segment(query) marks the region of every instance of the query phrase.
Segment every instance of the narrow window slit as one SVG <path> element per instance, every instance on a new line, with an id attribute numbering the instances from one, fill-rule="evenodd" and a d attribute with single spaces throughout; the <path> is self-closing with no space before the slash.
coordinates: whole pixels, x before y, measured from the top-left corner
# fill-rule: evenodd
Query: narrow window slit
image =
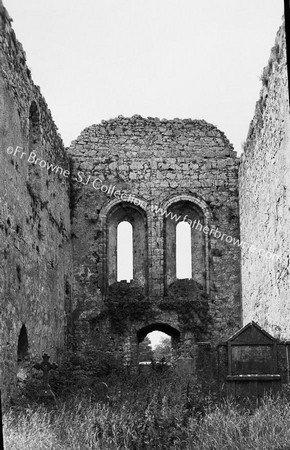
<path id="1" fill-rule="evenodd" d="M 192 278 L 192 255 L 191 228 L 189 223 L 185 222 L 179 222 L 176 227 L 176 278 L 179 279 Z"/>
<path id="2" fill-rule="evenodd" d="M 131 224 L 127 221 L 123 221 L 118 224 L 117 230 L 117 281 L 121 281 L 126 280 L 128 283 L 133 277 L 133 228 Z"/>

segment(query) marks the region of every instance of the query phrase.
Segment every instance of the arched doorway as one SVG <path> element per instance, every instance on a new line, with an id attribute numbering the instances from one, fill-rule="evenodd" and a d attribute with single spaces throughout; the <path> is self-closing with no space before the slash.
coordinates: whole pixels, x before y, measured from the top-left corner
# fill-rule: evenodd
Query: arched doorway
<path id="1" fill-rule="evenodd" d="M 180 340 L 180 332 L 175 328 L 169 325 L 164 323 L 158 322 L 159 323 L 154 323 L 144 327 L 137 331 L 138 353 L 138 363 L 142 364 L 152 362 L 156 362 L 160 363 L 164 359 L 164 362 L 172 364 L 174 360 L 178 357 L 178 352 Z M 170 359 L 166 358 L 161 355 L 157 356 L 157 352 L 155 353 L 152 347 L 152 354 L 151 361 L 145 361 L 147 362 L 140 361 L 140 344 L 144 342 L 149 334 L 155 331 L 158 331 L 170 338 L 170 347 L 171 345 L 170 354 Z M 169 344 L 167 340 L 166 345 Z"/>

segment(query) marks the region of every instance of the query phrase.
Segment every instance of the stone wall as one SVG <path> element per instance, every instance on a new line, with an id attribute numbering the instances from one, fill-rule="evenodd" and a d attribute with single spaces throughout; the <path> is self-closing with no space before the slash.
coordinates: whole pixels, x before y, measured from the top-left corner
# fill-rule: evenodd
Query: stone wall
<path id="1" fill-rule="evenodd" d="M 69 183 L 62 171 L 69 168 L 69 162 L 62 142 L 45 101 L 38 87 L 34 85 L 25 58 L 25 54 L 21 45 L 16 39 L 8 14 L 1 2 L 0 7 L 0 255 L 0 298 L 1 306 L 0 329 L 0 384 L 5 396 L 16 381 L 17 364 L 28 358 L 40 359 L 43 351 L 49 352 L 53 358 L 57 358 L 60 350 L 64 348 L 67 320 L 65 308 L 65 298 L 68 309 L 70 302 L 70 277 L 71 263 L 69 196 Z M 46 162 L 54 166 L 49 171 Z M 40 158 L 35 165 L 36 157 Z"/>
<path id="2" fill-rule="evenodd" d="M 200 341 L 214 342 L 226 338 L 241 326 L 240 275 L 240 250 L 231 241 L 239 238 L 238 195 L 238 159 L 225 135 L 214 126 L 201 120 L 164 120 L 134 116 L 130 118 L 119 117 L 85 129 L 69 149 L 72 160 L 72 226 L 74 269 L 74 297 L 73 312 L 76 340 L 79 344 L 91 341 L 98 345 L 107 336 L 105 347 L 124 356 L 129 361 L 136 358 L 136 349 L 144 331 L 161 330 L 171 335 L 175 344 L 180 336 L 179 354 L 198 353 L 192 348 Z M 130 283 L 116 280 L 116 252 L 117 226 L 123 219 L 133 225 L 134 245 L 134 277 Z M 187 280 L 176 280 L 175 255 L 176 224 L 182 220 L 191 225 L 192 257 L 192 278 Z"/>
<path id="3" fill-rule="evenodd" d="M 110 351 L 129 365 L 137 362 L 139 344 L 150 331 L 159 330 L 171 335 L 174 356 L 199 370 L 210 358 L 209 345 L 224 339 L 241 327 L 240 268 L 240 248 L 232 242 L 239 239 L 238 178 L 238 159 L 226 136 L 214 126 L 201 120 L 164 120 L 134 116 L 130 118 L 119 117 L 87 128 L 70 147 L 71 162 L 67 154 L 40 89 L 33 83 L 22 46 L 16 39 L 9 16 L 0 0 L 0 250 L 0 298 L 2 302 L 0 325 L 0 383 L 6 395 L 15 382 L 18 366 L 27 360 L 40 359 L 42 351 L 48 351 L 56 360 L 67 343 L 73 348 L 83 349 L 91 345 Z M 133 279 L 129 282 L 119 280 L 117 262 L 117 229 L 121 221 L 128 221 L 133 227 Z M 190 227 L 192 268 L 190 279 L 176 279 L 176 241 L 177 225 L 182 221 Z"/>
<path id="4" fill-rule="evenodd" d="M 247 139 L 241 160 L 240 173 L 240 205 L 241 239 L 249 243 L 242 249 L 242 276 L 243 320 L 245 324 L 253 320 L 274 336 L 289 339 L 290 335 L 290 324 L 289 320 L 290 306 L 289 302 L 290 294 L 290 230 L 289 226 L 290 216 L 290 144 L 289 140 L 290 132 L 290 125 L 286 59 L 285 29 L 283 24 L 279 31 L 268 64 L 263 71 L 262 80 L 262 86 L 254 117 L 250 125 Z"/>

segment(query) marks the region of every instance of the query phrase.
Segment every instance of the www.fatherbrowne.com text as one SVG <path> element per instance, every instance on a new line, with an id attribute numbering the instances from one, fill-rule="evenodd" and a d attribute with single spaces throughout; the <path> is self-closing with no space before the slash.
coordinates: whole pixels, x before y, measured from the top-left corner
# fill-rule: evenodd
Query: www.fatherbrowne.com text
<path id="1" fill-rule="evenodd" d="M 183 216 L 175 214 L 159 206 L 161 205 L 149 204 L 144 200 L 139 199 L 135 195 L 124 192 L 111 185 L 109 186 L 105 184 L 103 180 L 98 177 L 92 177 L 91 175 L 87 175 L 82 171 L 77 172 L 77 177 L 71 178 L 75 181 L 84 185 L 89 185 L 90 183 L 95 190 L 99 190 L 106 195 L 142 207 L 145 211 L 150 207 L 151 212 L 177 222 L 182 221 L 188 223 L 190 227 L 207 235 L 215 238 L 241 248 L 252 253 L 256 253 L 260 256 L 264 256 L 268 259 L 279 259 L 282 257 L 275 253 L 256 247 L 244 241 L 221 232 L 217 227 L 211 228 L 197 220 L 192 221 L 187 215 Z M 32 151 L 28 154 L 24 152 L 22 147 L 18 146 L 15 149 L 11 146 L 7 148 L 7 154 L 18 156 L 21 160 L 24 156 L 28 156 L 27 162 L 31 164 L 38 165 L 42 168 L 65 177 L 66 178 L 70 177 L 70 171 L 39 158 L 36 153 Z"/>

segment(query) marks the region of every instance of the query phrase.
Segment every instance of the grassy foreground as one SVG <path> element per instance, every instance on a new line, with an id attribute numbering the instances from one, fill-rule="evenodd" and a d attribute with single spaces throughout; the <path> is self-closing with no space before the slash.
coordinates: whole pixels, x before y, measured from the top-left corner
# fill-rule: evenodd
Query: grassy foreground
<path id="1" fill-rule="evenodd" d="M 159 376 L 148 379 L 140 377 L 133 380 L 117 381 L 110 387 L 111 395 L 108 403 L 101 403 L 94 400 L 93 392 L 75 396 L 69 400 L 58 400 L 54 408 L 35 405 L 18 410 L 9 409 L 4 418 L 5 450 L 85 450 L 90 449 L 115 450 L 123 449 L 138 450 L 149 449 L 156 450 L 160 449 L 223 450 L 290 450 L 290 403 L 285 396 L 276 399 L 268 398 L 256 409 L 247 409 L 225 402 L 218 405 L 210 396 L 203 396 L 197 386 L 182 383 L 178 380 Z"/>

